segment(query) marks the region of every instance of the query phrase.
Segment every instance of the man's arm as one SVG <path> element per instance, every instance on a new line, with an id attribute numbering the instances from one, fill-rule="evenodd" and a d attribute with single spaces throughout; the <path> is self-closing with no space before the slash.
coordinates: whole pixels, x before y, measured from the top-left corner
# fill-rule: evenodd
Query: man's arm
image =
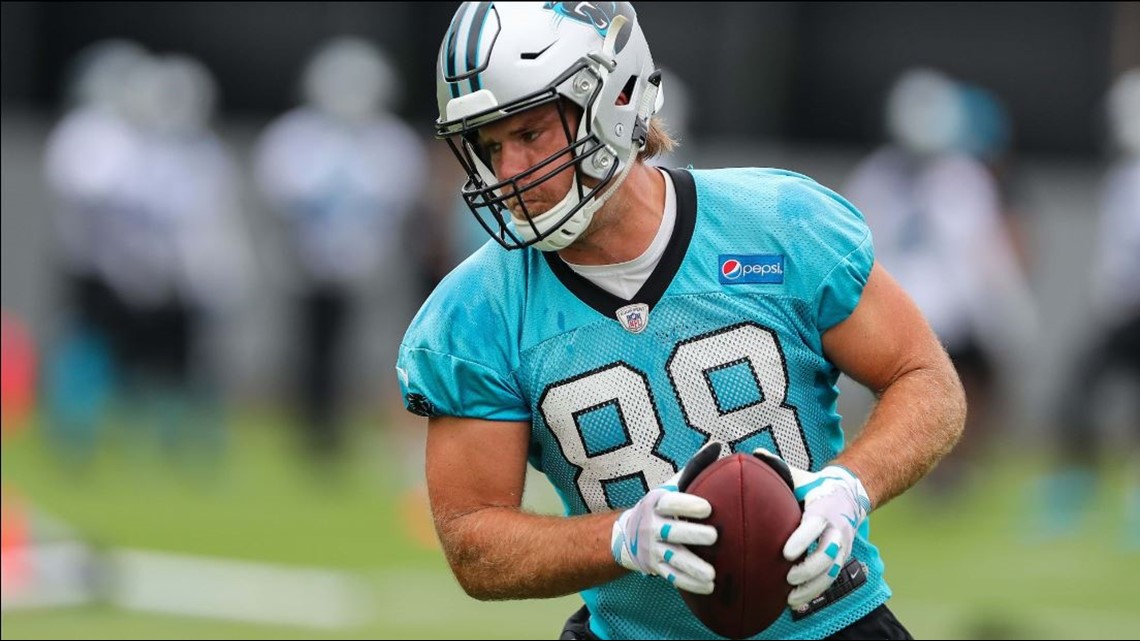
<path id="1" fill-rule="evenodd" d="M 499 422 L 465 418 L 439 417 L 430 419 L 427 443 L 427 481 L 435 524 L 448 561 L 461 586 L 472 597 L 483 600 L 555 597 L 576 592 L 616 578 L 628 571 L 615 563 L 610 547 L 612 529 L 620 511 L 570 518 L 529 514 L 520 510 L 524 485 L 530 426 L 524 422 Z"/>
<path id="2" fill-rule="evenodd" d="M 881 506 L 916 483 L 954 446 L 963 431 L 966 409 L 964 393 L 957 374 L 939 341 L 914 303 L 888 272 L 876 263 L 873 267 L 859 303 L 851 315 L 823 335 L 824 352 L 843 372 L 872 391 L 879 400 L 859 436 L 833 461 L 852 471 L 863 483 L 874 507 Z"/>

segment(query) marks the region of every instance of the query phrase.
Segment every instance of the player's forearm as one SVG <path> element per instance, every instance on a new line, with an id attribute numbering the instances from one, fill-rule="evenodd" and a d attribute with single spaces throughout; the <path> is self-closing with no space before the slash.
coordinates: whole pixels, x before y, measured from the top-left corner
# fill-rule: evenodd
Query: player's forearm
<path id="1" fill-rule="evenodd" d="M 966 411 L 966 402 L 960 381 L 949 362 L 937 366 L 913 369 L 892 382 L 882 393 L 877 404 L 858 438 L 834 461 L 853 471 L 864 484 L 874 507 L 879 507 L 917 483 L 940 459 L 950 451 L 962 434 Z"/>
<path id="2" fill-rule="evenodd" d="M 494 507 L 449 519 L 438 528 L 447 558 L 460 584 L 470 596 L 482 600 L 556 597 L 580 591 L 621 576 L 627 571 L 615 563 L 610 548 L 612 528 L 618 512 L 569 518 L 529 514 L 513 508 Z"/>

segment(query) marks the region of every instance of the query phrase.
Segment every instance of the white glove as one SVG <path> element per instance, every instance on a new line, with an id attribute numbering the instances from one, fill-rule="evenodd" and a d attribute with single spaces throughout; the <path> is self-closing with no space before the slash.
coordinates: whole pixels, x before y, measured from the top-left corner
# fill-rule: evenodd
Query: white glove
<path id="1" fill-rule="evenodd" d="M 788 470 L 793 481 L 795 497 L 804 503 L 804 512 L 800 524 L 785 543 L 783 554 L 787 560 L 794 561 L 806 552 L 812 544 L 818 542 L 814 551 L 788 572 L 788 581 L 794 588 L 788 597 L 788 604 L 793 608 L 806 604 L 821 594 L 833 583 L 850 555 L 856 532 L 872 507 L 862 482 L 846 468 L 835 465 L 827 466 L 815 474 L 789 466 L 777 456 L 764 448 L 759 448 L 752 453 Z"/>
<path id="2" fill-rule="evenodd" d="M 714 442 L 704 447 L 675 475 L 664 484 L 652 490 L 619 517 L 612 529 L 611 548 L 616 563 L 626 568 L 643 574 L 660 576 L 680 589 L 699 594 L 712 594 L 714 587 L 715 571 L 711 565 L 686 548 L 685 545 L 711 545 L 717 540 L 717 531 L 711 526 L 680 519 L 703 519 L 711 515 L 711 505 L 703 498 L 678 491 L 683 475 L 689 480 L 718 458 L 722 444 Z"/>

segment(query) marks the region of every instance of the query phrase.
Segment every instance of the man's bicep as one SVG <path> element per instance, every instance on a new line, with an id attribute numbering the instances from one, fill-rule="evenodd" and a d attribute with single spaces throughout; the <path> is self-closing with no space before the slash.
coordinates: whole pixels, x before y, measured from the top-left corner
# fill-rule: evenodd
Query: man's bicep
<path id="1" fill-rule="evenodd" d="M 434 417 L 429 420 L 426 457 L 426 475 L 433 512 L 437 521 L 450 519 L 488 507 L 516 507 L 520 505 L 524 486 L 530 426 L 527 422 L 509 422 L 451 417 Z"/>
<path id="2" fill-rule="evenodd" d="M 878 394 L 904 373 L 920 368 L 934 368 L 951 367 L 945 353 L 928 323 L 912 300 L 888 272 L 877 263 L 873 267 L 858 304 L 849 317 L 824 333 L 822 338 L 824 353 L 841 371 Z"/>

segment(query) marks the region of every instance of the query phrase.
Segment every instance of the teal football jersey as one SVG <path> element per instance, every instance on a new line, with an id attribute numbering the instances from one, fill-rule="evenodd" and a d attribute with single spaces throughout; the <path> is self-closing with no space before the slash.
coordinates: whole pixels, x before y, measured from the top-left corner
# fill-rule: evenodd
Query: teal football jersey
<path id="1" fill-rule="evenodd" d="M 835 457 L 845 444 L 836 405 L 838 370 L 822 353 L 821 334 L 847 317 L 857 305 L 873 263 L 872 239 L 861 214 L 842 197 L 802 175 L 773 169 L 726 169 L 705 171 L 670 171 L 678 199 L 674 234 L 657 268 L 632 300 L 621 300 L 573 272 L 555 255 L 531 249 L 508 252 L 489 242 L 445 279 L 415 317 L 401 345 L 398 372 L 408 408 L 415 413 L 531 423 L 529 462 L 549 478 L 572 515 L 626 508 L 675 473 L 710 438 L 727 443 L 738 453 L 764 446 L 800 468 L 818 471 Z M 602 638 L 717 638 L 692 615 L 676 590 L 662 579 L 633 573 L 581 593 L 591 612 L 591 629 Z M 797 618 L 788 610 L 756 639 L 822 638 L 850 624 L 890 598 L 881 560 L 864 523 L 854 544 L 853 557 L 863 565 L 868 581 L 817 612 Z"/>

